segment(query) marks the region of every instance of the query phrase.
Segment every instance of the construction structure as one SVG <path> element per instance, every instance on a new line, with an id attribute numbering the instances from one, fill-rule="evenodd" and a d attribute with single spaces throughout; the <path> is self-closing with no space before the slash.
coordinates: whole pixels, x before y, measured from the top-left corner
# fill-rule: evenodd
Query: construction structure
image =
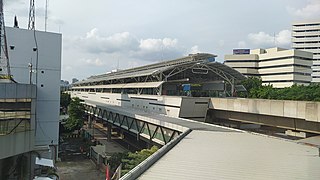
<path id="1" fill-rule="evenodd" d="M 292 26 L 292 48 L 300 50 L 307 51 L 313 53 L 313 57 L 312 76 L 312 82 L 320 82 L 320 20 L 316 21 L 301 22 L 293 23 Z"/>
<path id="2" fill-rule="evenodd" d="M 10 82 L 11 77 L 10 74 L 10 67 L 9 62 L 8 51 L 6 35 L 5 24 L 4 19 L 3 4 L 3 0 L 0 0 L 0 82 Z"/>
<path id="3" fill-rule="evenodd" d="M 280 88 L 289 87 L 295 84 L 302 85 L 309 85 L 311 81 L 311 77 L 312 71 L 311 67 L 312 65 L 312 53 L 304 51 L 291 49 L 290 50 L 282 48 L 274 47 L 276 48 L 250 50 L 244 51 L 246 53 L 235 53 L 232 55 L 225 55 L 225 60 L 224 64 L 233 68 L 240 72 L 244 75 L 248 76 L 261 77 L 263 85 L 271 85 L 276 88 Z"/>
<path id="4" fill-rule="evenodd" d="M 37 31 L 34 26 L 34 9 L 33 15 L 29 22 L 29 29 L 25 29 L 19 28 L 16 17 L 14 27 L 5 27 L 3 19 L 3 11 L 1 11 L 1 62 L 0 66 L 1 70 L 0 77 L 0 146 L 2 147 L 0 153 L 0 175 L 1 179 L 33 179 L 35 175 L 41 175 L 41 169 L 39 165 L 44 160 L 48 161 L 53 163 L 57 157 L 58 150 L 59 128 L 60 92 L 61 56 L 61 49 L 62 39 L 61 34 Z M 1 10 L 3 4 L 1 0 Z"/>

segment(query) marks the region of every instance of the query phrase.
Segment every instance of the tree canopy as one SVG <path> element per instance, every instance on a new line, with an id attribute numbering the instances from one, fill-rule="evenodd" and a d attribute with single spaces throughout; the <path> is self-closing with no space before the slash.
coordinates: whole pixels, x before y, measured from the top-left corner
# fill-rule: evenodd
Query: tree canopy
<path id="1" fill-rule="evenodd" d="M 66 128 L 71 131 L 75 130 L 79 130 L 83 125 L 83 116 L 85 112 L 84 105 L 82 104 L 80 99 L 76 97 L 77 98 L 72 98 L 72 99 L 68 107 L 68 113 L 69 117 L 65 125 Z"/>
<path id="2" fill-rule="evenodd" d="M 270 85 L 263 86 L 260 78 L 252 77 L 250 77 L 245 80 L 242 83 L 247 90 L 248 91 L 247 95 L 243 94 L 239 94 L 239 97 L 245 97 L 252 98 L 265 99 L 286 100 L 311 101 L 320 101 L 320 83 L 312 83 L 308 86 L 300 85 L 294 85 L 290 87 L 282 88 L 274 88 Z"/>
<path id="3" fill-rule="evenodd" d="M 70 94 L 62 92 L 61 91 L 60 98 L 60 107 L 64 108 L 62 109 L 67 109 L 67 108 L 69 105 L 71 101 L 71 97 Z"/>
<path id="4" fill-rule="evenodd" d="M 123 153 L 116 153 L 113 155 L 111 157 L 108 161 L 110 164 L 112 172 L 113 171 L 118 167 L 121 162 L 123 164 L 121 174 L 123 175 L 125 174 L 135 167 L 150 156 L 158 150 L 158 146 L 154 146 L 149 149 L 144 149 L 140 151 L 137 151 L 133 153 L 129 152 Z"/>

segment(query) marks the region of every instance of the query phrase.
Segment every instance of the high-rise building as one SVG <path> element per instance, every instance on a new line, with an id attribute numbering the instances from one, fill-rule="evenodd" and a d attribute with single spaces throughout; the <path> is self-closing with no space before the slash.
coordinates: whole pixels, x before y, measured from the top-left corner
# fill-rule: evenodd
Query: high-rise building
<path id="1" fill-rule="evenodd" d="M 263 85 L 272 85 L 277 88 L 289 87 L 294 84 L 303 85 L 309 85 L 311 81 L 311 77 L 312 69 L 311 71 L 312 61 L 312 53 L 309 52 L 291 49 L 290 50 L 276 47 L 277 48 L 261 49 L 250 50 L 242 51 L 234 51 L 234 55 L 225 55 L 225 64 L 235 69 L 244 75 L 248 76 L 252 76 L 261 77 Z"/>
<path id="2" fill-rule="evenodd" d="M 292 28 L 292 47 L 295 49 L 312 52 L 313 54 L 312 78 L 312 82 L 320 82 L 320 19 L 319 21 L 309 22 L 305 22 L 293 23 Z"/>
<path id="3" fill-rule="evenodd" d="M 36 156 L 40 156 L 43 159 L 54 161 L 58 152 L 59 130 L 60 92 L 61 56 L 61 50 L 62 38 L 61 34 L 6 27 L 7 43 L 10 49 L 8 50 L 11 74 L 14 80 L 13 82 L 0 83 L 0 175 L 1 179 L 33 179 L 34 175 L 34 169 L 38 169 L 36 164 Z"/>

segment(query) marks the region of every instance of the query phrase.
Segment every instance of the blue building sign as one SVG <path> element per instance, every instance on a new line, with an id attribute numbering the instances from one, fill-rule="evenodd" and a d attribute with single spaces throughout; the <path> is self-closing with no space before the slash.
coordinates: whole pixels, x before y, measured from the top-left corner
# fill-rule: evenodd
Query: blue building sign
<path id="1" fill-rule="evenodd" d="M 214 62 L 215 61 L 215 57 L 210 57 L 209 59 L 208 57 L 208 62 Z"/>
<path id="2" fill-rule="evenodd" d="M 250 54 L 250 49 L 234 49 L 233 52 L 234 55 L 241 54 Z"/>
<path id="3" fill-rule="evenodd" d="M 183 87 L 183 91 L 190 91 L 191 89 L 191 85 L 189 84 L 184 84 L 182 85 Z"/>

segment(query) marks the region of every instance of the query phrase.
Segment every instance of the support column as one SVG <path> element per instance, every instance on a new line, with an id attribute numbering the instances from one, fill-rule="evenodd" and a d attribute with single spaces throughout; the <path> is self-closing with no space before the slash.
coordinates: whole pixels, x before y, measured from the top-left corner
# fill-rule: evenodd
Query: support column
<path id="1" fill-rule="evenodd" d="M 235 79 L 232 79 L 231 84 L 231 96 L 234 97 L 235 93 L 235 88 L 234 85 L 235 87 L 234 80 Z"/>
<path id="2" fill-rule="evenodd" d="M 107 126 L 107 141 L 109 141 L 110 143 L 111 139 L 112 127 L 112 124 L 108 123 Z"/>
<path id="3" fill-rule="evenodd" d="M 88 128 L 92 128 L 92 117 L 89 113 L 88 118 Z"/>

